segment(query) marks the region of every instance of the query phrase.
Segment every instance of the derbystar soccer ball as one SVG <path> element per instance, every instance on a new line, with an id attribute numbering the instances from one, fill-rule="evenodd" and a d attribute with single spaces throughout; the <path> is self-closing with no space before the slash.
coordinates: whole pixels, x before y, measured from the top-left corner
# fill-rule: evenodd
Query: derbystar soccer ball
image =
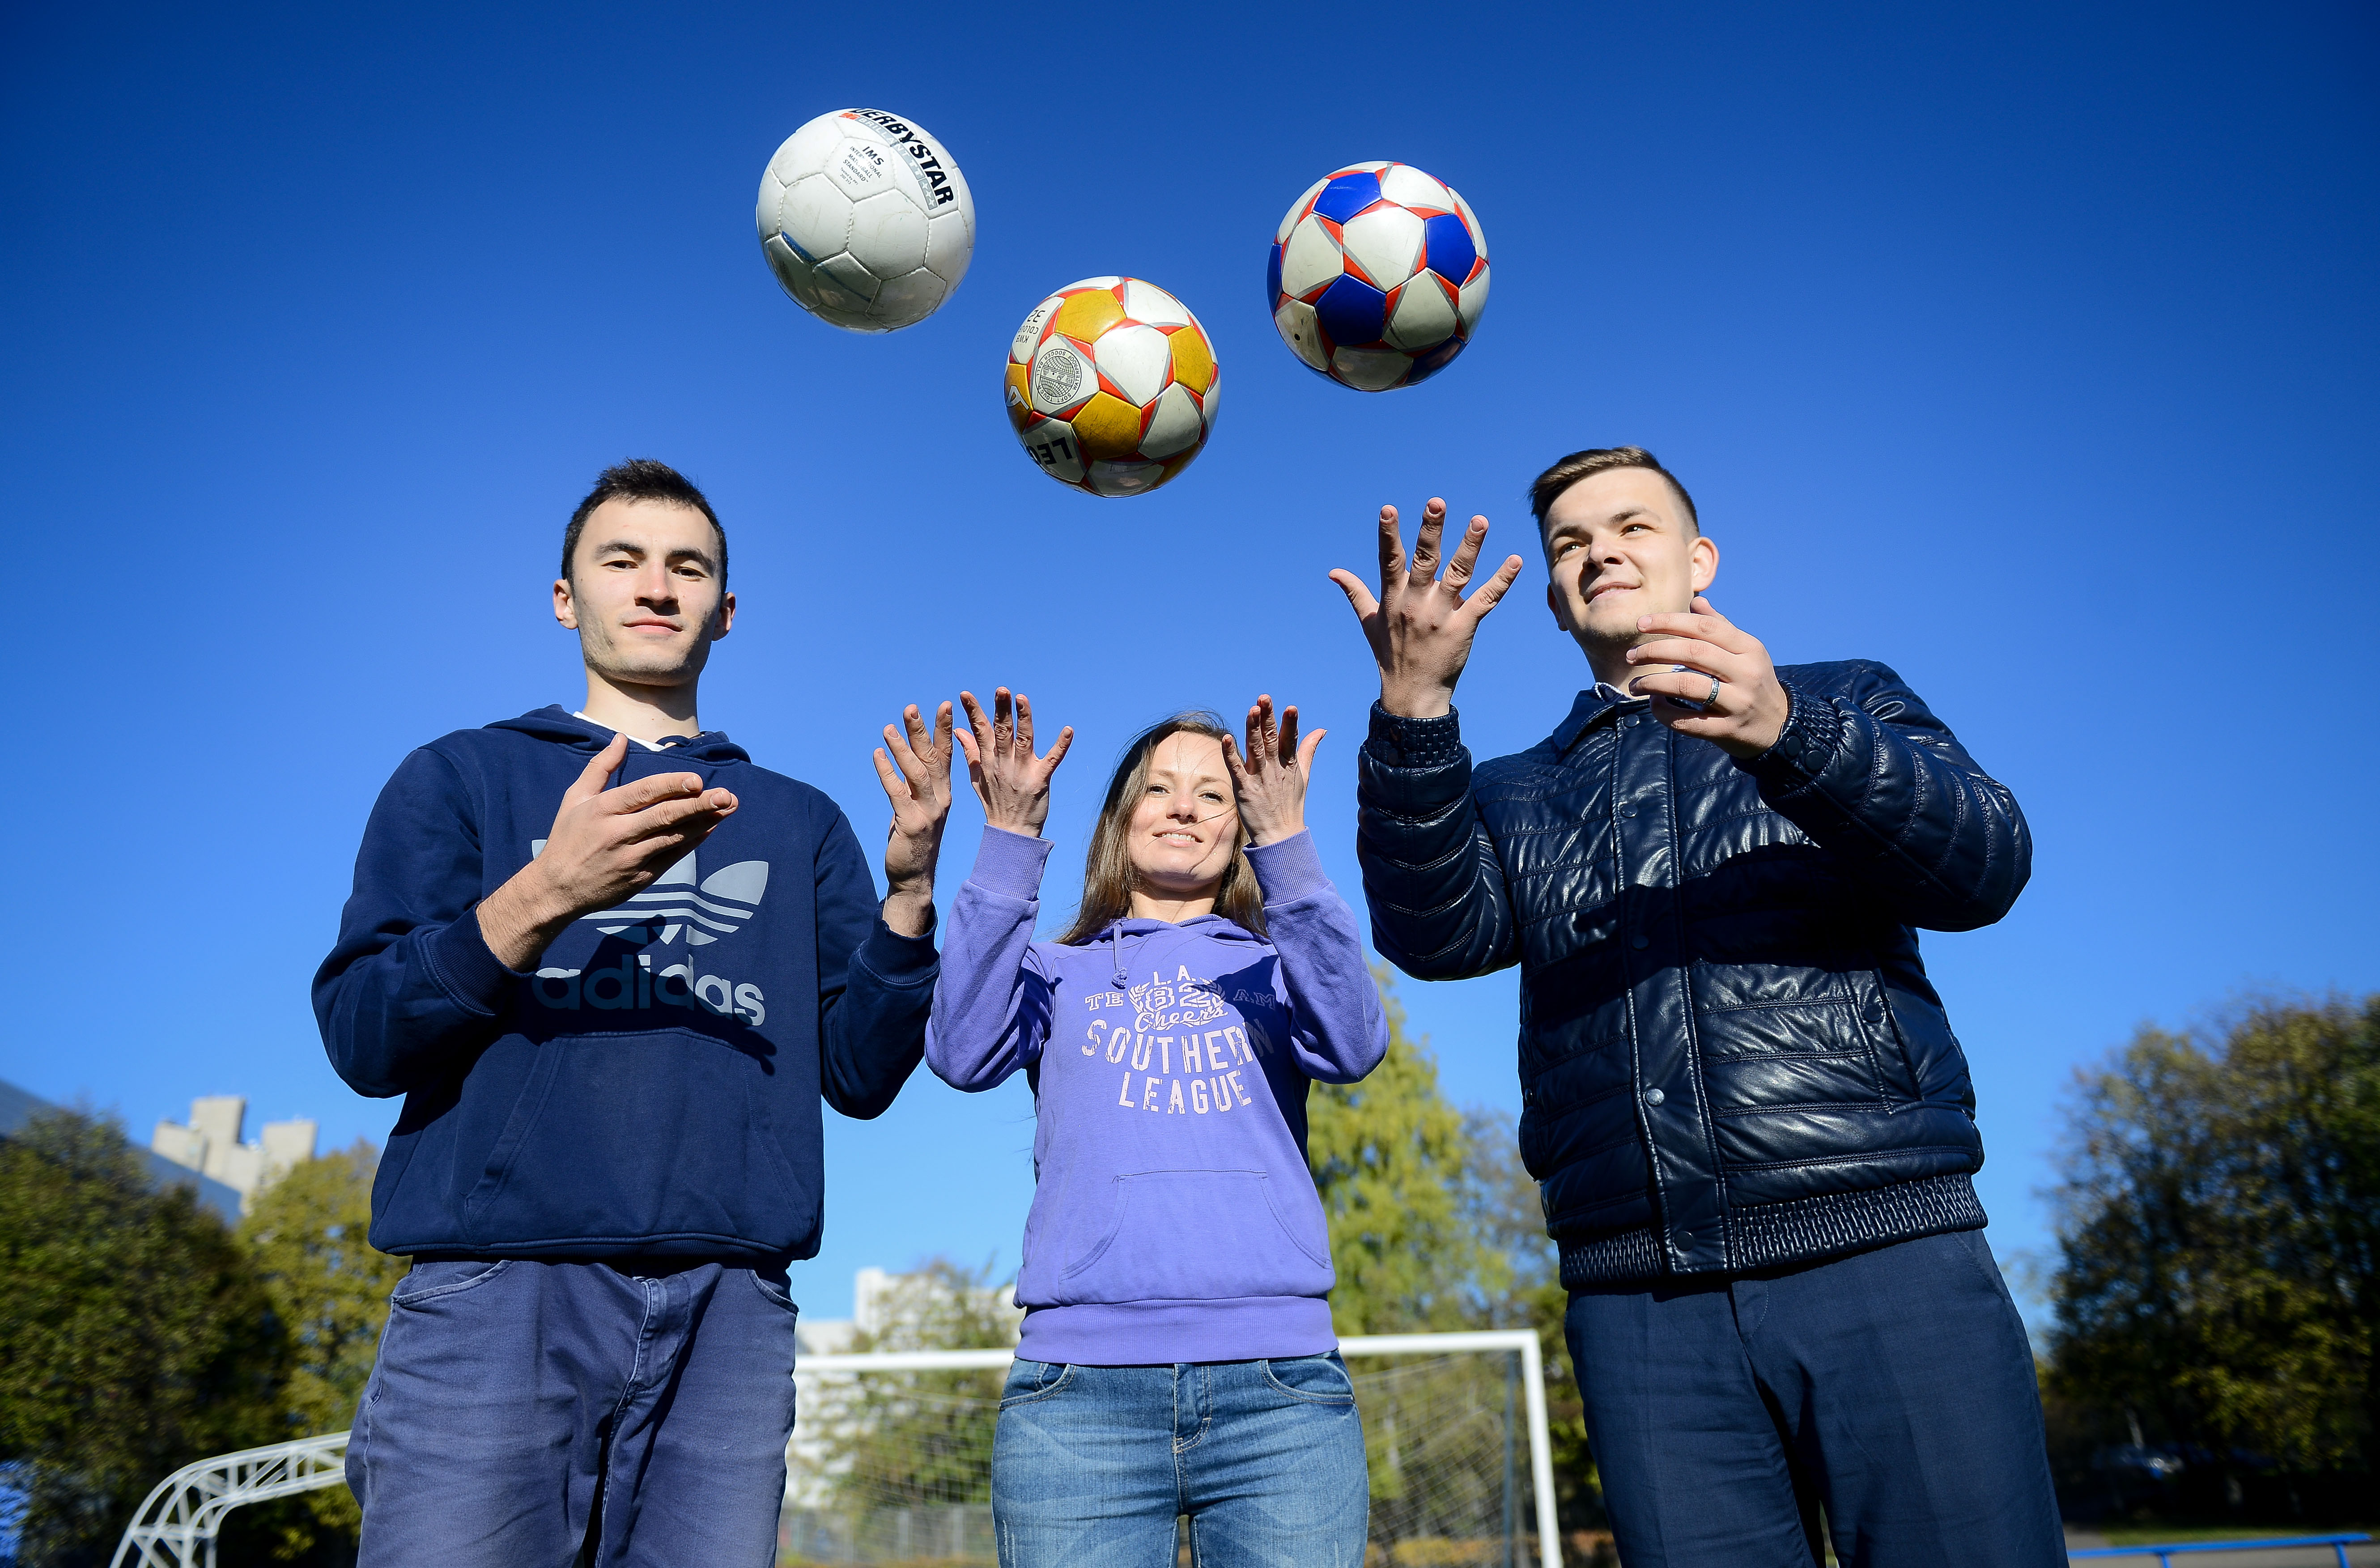
<path id="1" fill-rule="evenodd" d="M 760 181 L 756 222 L 764 256 L 784 290 L 808 312 L 838 327 L 863 332 L 890 331 L 922 321 L 956 289 L 971 260 L 975 224 L 971 194 L 958 168 L 941 146 L 913 123 L 877 110 L 852 107 L 813 118 L 786 140 L 774 153 Z"/>
<path id="2" fill-rule="evenodd" d="M 1313 185 L 1291 208 L 1279 225 L 1268 270 L 1268 306 L 1284 343 L 1310 368 L 1349 387 L 1374 392 L 1417 383 L 1444 368 L 1463 350 L 1475 332 L 1488 293 L 1488 257 L 1480 225 L 1464 201 L 1449 187 L 1408 164 L 1374 162 L 1340 169 Z"/>
<path id="3" fill-rule="evenodd" d="M 1014 337 L 1004 377 L 1007 411 L 1024 449 L 1052 479 L 1102 497 L 1139 494 L 1165 483 L 1190 463 L 1210 434 L 1217 413 L 1219 370 L 1209 340 L 1194 315 L 1167 292 L 1136 278 L 1107 276 L 1072 284 L 1036 306 Z"/>

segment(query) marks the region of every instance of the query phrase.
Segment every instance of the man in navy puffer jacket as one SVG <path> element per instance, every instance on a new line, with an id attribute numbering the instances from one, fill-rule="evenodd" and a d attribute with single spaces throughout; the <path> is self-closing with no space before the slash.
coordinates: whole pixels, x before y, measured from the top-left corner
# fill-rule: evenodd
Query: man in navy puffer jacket
<path id="1" fill-rule="evenodd" d="M 1393 507 L 1381 513 L 1381 594 L 1338 571 L 1380 664 L 1383 692 L 1360 763 L 1360 853 L 1378 947 L 1408 975 L 1448 980 L 1521 965 L 1522 1147 L 1560 1253 L 1570 1345 L 1622 1561 L 1689 1568 L 1822 1562 L 1820 1509 L 1845 1564 L 2044 1564 L 2064 1561 L 2028 1341 L 1988 1250 L 1971 1176 L 1983 1161 L 1969 1072 L 1919 956 L 1916 929 L 1974 930 L 2005 915 L 2029 877 L 2030 836 L 2014 801 L 1890 669 L 1863 661 L 1782 667 L 1703 599 L 1719 560 L 1682 486 L 1641 448 L 1573 453 L 1533 486 L 1556 623 L 1581 645 L 1597 676 L 1547 741 L 1473 770 L 1451 700 L 1477 626 L 1519 575 L 1517 555 L 1465 599 L 1488 526 L 1476 517 L 1438 577 L 1444 504 L 1431 500 L 1406 563 Z"/>

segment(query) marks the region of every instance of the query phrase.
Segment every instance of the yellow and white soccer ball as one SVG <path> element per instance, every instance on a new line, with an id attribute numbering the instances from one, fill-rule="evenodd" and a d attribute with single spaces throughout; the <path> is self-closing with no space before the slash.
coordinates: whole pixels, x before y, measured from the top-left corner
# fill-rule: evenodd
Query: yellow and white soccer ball
<path id="1" fill-rule="evenodd" d="M 807 310 L 835 326 L 863 332 L 890 331 L 922 321 L 955 291 L 971 261 L 976 218 L 966 182 L 945 150 L 915 123 L 876 109 L 850 108 L 820 115 L 801 127 L 777 149 L 760 180 L 756 222 L 764 256 L 783 289 Z"/>
<path id="2" fill-rule="evenodd" d="M 1142 279 L 1111 276 L 1083 280 L 1061 289 L 1036 307 L 1014 335 L 1005 374 L 1006 408 L 1023 448 L 1050 478 L 1101 497 L 1143 494 L 1169 481 L 1193 460 L 1212 432 L 1217 410 L 1220 375 L 1210 340 L 1195 316 L 1172 296 Z"/>

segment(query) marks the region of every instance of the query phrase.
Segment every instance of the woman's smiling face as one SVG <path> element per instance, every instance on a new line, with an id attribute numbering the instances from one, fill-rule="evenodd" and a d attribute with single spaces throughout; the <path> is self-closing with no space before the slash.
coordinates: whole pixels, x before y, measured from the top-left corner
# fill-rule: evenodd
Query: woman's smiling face
<path id="1" fill-rule="evenodd" d="M 1235 852 L 1240 826 L 1234 795 L 1220 742 L 1209 736 L 1179 731 L 1163 738 L 1149 754 L 1146 784 L 1132 814 L 1128 833 L 1128 854 L 1137 884 L 1148 892 L 1172 897 L 1195 897 L 1212 893 L 1220 883 Z"/>

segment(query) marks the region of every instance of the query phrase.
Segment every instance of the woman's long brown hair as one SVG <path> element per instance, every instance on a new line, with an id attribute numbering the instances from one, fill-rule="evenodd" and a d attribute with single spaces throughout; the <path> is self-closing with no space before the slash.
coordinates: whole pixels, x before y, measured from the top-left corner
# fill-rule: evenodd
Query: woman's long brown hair
<path id="1" fill-rule="evenodd" d="M 1222 742 L 1230 734 L 1220 715 L 1209 711 L 1191 711 L 1174 714 L 1142 732 L 1124 748 L 1111 782 L 1086 860 L 1084 891 L 1075 918 L 1059 941 L 1066 945 L 1088 943 L 1115 920 L 1129 915 L 1133 876 L 1127 843 L 1131 819 L 1147 787 L 1151 758 L 1158 745 L 1171 735 L 1188 733 Z M 1266 932 L 1261 893 L 1245 852 L 1247 835 L 1234 810 L 1235 845 L 1216 896 L 1215 912 L 1261 938 Z"/>

